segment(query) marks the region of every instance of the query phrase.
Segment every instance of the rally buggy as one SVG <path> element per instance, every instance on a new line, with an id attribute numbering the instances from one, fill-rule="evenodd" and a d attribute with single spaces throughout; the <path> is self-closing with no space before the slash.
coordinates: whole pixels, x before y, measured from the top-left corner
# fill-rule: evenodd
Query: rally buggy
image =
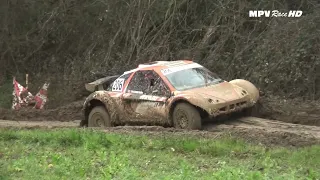
<path id="1" fill-rule="evenodd" d="M 125 72 L 119 76 L 114 76 L 106 77 L 90 83 L 86 84 L 86 89 L 92 92 L 86 99 L 83 107 L 84 115 L 84 119 L 81 123 L 82 126 L 97 127 L 107 127 L 128 124 L 145 124 L 143 125 L 155 124 L 165 126 L 173 126 L 177 128 L 190 129 L 201 129 L 203 119 L 215 119 L 214 117 L 250 109 L 255 105 L 259 98 L 259 91 L 253 84 L 245 80 L 238 79 L 228 82 L 222 79 L 214 73 L 199 64 L 192 61 L 183 60 L 177 61 L 157 61 L 139 65 L 138 68 Z"/>

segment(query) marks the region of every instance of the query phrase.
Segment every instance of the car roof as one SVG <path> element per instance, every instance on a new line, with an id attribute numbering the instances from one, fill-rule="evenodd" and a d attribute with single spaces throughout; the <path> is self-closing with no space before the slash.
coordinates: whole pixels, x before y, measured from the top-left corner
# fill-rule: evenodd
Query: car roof
<path id="1" fill-rule="evenodd" d="M 177 67 L 185 65 L 194 63 L 193 61 L 189 60 L 177 60 L 173 61 L 155 61 L 142 64 L 140 64 L 137 68 L 124 72 L 124 74 L 126 74 L 140 70 L 160 70 L 170 68 Z"/>

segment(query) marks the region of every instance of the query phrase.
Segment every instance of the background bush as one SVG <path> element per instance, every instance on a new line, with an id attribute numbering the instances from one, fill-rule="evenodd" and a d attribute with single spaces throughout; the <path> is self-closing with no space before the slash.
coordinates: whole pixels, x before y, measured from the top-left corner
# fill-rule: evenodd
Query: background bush
<path id="1" fill-rule="evenodd" d="M 320 10 L 318 1 L 314 0 L 303 1 L 291 0 L 274 0 L 262 2 L 256 0 L 224 1 L 200 0 L 123 0 L 119 1 L 109 0 L 63 0 L 59 1 L 47 0 L 13 0 L 0 2 L 0 77 L 11 80 L 11 76 L 15 76 L 23 83 L 25 73 L 30 73 L 31 87 L 35 93 L 45 80 L 51 81 L 50 93 L 50 107 L 54 107 L 80 98 L 83 90 L 84 83 L 94 79 L 97 72 L 109 75 L 133 68 L 142 62 L 161 60 L 192 59 L 206 66 L 228 80 L 235 78 L 245 78 L 256 84 L 261 90 L 277 95 L 292 97 L 298 96 L 308 99 L 319 99 L 320 77 Z M 248 10 L 278 10 L 285 13 L 289 10 L 303 10 L 303 16 L 299 18 L 248 18 Z"/>

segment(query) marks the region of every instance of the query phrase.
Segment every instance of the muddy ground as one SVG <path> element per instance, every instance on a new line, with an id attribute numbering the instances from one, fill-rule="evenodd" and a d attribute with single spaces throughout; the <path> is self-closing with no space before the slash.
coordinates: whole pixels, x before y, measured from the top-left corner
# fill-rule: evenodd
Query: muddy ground
<path id="1" fill-rule="evenodd" d="M 283 97 L 269 96 L 267 97 L 261 97 L 261 100 L 259 104 L 259 112 L 254 115 L 256 117 L 286 122 L 296 124 L 320 126 L 320 101 L 308 101 L 300 99 L 287 99 Z M 80 100 L 54 109 L 41 110 L 31 109 L 22 109 L 18 111 L 14 111 L 7 109 L 0 109 L 0 119 L 8 120 L 31 121 L 66 121 L 82 119 L 83 117 L 81 110 L 84 100 Z"/>
<path id="2" fill-rule="evenodd" d="M 270 96 L 266 97 L 262 97 L 260 103 L 261 107 L 258 116 L 259 117 L 286 122 L 297 124 L 309 125 L 320 126 L 320 101 L 318 100 L 316 101 L 306 100 L 299 98 L 291 99 L 283 97 L 273 96 L 268 95 Z"/>
<path id="3" fill-rule="evenodd" d="M 257 117 L 233 118 L 217 122 L 205 123 L 203 131 L 193 131 L 179 130 L 171 128 L 166 128 L 155 126 L 121 126 L 112 128 L 108 128 L 102 131 L 132 134 L 163 135 L 173 134 L 178 135 L 198 136 L 214 138 L 226 135 L 231 135 L 245 140 L 249 142 L 260 143 L 267 145 L 294 146 L 303 146 L 316 144 L 320 144 L 320 103 L 315 101 L 303 103 L 298 100 L 285 100 L 276 97 L 272 98 L 262 98 L 260 110 Z M 14 111 L 6 109 L 0 109 L 0 120 L 0 127 L 39 128 L 46 128 L 79 127 L 79 123 L 83 116 L 81 110 L 83 101 L 79 101 L 54 109 L 43 110 L 27 109 L 23 109 L 18 111 Z"/>
<path id="4" fill-rule="evenodd" d="M 51 109 L 41 110 L 29 108 L 17 110 L 18 111 L 14 111 L 7 109 L 1 109 L 0 107 L 0 119 L 8 120 L 27 121 L 67 121 L 78 120 L 83 118 L 83 115 L 81 111 L 83 103 L 83 101 L 77 101 L 55 109 Z"/>
<path id="5" fill-rule="evenodd" d="M 200 131 L 192 131 L 170 128 L 165 128 L 157 126 L 121 126 L 103 129 L 96 129 L 98 130 L 106 132 L 120 133 L 134 135 L 163 136 L 173 136 L 171 135 L 180 136 L 212 138 L 218 138 L 224 136 L 232 136 L 246 141 L 251 143 L 269 146 L 284 146 L 299 147 L 320 144 L 320 126 L 315 126 L 299 125 L 277 121 L 269 120 L 253 117 L 244 117 L 246 118 L 235 119 L 226 121 L 223 123 L 206 123 L 204 126 L 204 130 Z M 22 128 L 79 128 L 79 120 L 75 121 L 62 122 L 58 121 L 16 121 L 0 120 L 0 127 L 5 128 L 11 127 Z"/>

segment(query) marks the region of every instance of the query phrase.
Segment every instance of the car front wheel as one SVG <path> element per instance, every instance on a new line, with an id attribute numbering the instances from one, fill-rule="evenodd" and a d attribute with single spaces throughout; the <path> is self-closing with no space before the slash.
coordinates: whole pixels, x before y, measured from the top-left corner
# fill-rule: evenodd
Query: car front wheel
<path id="1" fill-rule="evenodd" d="M 186 103 L 178 103 L 174 109 L 172 119 L 173 117 L 173 123 L 175 128 L 184 129 L 201 129 L 201 117 L 199 112 L 195 107 L 190 104 Z"/>
<path id="2" fill-rule="evenodd" d="M 94 107 L 91 111 L 88 118 L 88 127 L 111 127 L 111 123 L 109 114 L 108 113 L 105 108 L 101 106 L 96 106 L 98 107 Z"/>

